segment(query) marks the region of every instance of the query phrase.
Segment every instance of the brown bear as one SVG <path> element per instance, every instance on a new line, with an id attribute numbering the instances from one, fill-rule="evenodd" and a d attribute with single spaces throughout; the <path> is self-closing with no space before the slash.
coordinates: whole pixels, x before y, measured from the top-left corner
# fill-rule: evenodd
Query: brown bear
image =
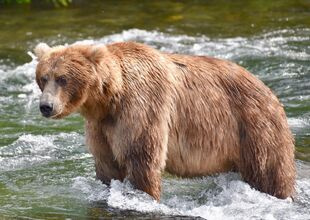
<path id="1" fill-rule="evenodd" d="M 40 109 L 43 116 L 55 119 L 62 118 L 77 110 L 86 120 L 86 142 L 95 159 L 96 176 L 104 183 L 108 184 L 113 179 L 123 180 L 127 179 L 137 188 L 159 200 L 161 191 L 161 172 L 165 170 L 180 177 L 197 177 L 229 171 L 238 171 L 244 180 L 256 189 L 279 198 L 286 198 L 293 195 L 295 182 L 294 143 L 283 108 L 276 96 L 257 78 L 238 65 L 228 61 L 206 56 L 195 56 L 164 53 L 145 45 L 132 42 L 123 42 L 107 45 L 78 45 L 51 47 L 42 43 L 34 49 L 39 61 L 36 71 L 36 80 L 43 93 L 40 99 Z"/>

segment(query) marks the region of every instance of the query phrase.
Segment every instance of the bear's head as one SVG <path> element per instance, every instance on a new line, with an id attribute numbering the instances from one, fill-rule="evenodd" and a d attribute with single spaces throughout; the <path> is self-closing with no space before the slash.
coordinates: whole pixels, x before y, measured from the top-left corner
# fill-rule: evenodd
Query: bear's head
<path id="1" fill-rule="evenodd" d="M 100 76 L 97 74 L 98 66 L 102 66 L 100 63 L 105 50 L 107 50 L 105 46 L 85 45 L 62 46 L 50 47 L 47 44 L 41 43 L 36 46 L 34 51 L 39 61 L 36 70 L 36 80 L 42 92 L 40 99 L 40 110 L 43 116 L 50 118 L 57 119 L 62 118 L 80 109 L 91 96 L 93 96 L 94 92 L 99 93 L 98 88 L 103 88 L 99 84 L 103 83 L 104 79 L 109 77 L 102 72 Z"/>

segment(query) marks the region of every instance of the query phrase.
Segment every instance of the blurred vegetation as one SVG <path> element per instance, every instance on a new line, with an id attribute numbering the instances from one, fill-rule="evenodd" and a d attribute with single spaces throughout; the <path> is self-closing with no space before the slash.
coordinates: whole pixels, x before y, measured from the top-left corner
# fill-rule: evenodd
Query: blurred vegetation
<path id="1" fill-rule="evenodd" d="M 46 6 L 51 6 L 57 8 L 61 7 L 65 7 L 69 6 L 72 2 L 72 0 L 0 0 L 0 5 L 7 4 L 5 5 L 14 4 L 30 4 L 34 6 L 41 6 L 39 7 Z"/>
<path id="2" fill-rule="evenodd" d="M 31 3 L 31 0 L 0 0 L 0 4 L 27 4 Z"/>

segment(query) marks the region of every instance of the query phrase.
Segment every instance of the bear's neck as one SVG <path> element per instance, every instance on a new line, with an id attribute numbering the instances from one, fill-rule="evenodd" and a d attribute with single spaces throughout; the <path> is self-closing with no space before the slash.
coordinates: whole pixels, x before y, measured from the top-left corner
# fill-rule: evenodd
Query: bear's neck
<path id="1" fill-rule="evenodd" d="M 103 120 L 107 117 L 115 116 L 118 112 L 120 108 L 121 91 L 123 86 L 123 83 L 120 69 L 114 67 L 118 66 L 114 62 L 113 67 L 109 67 L 110 70 L 115 70 L 110 72 L 108 79 L 102 77 L 99 70 L 97 71 L 98 77 L 97 81 L 92 85 L 90 86 L 89 91 L 87 98 L 84 103 L 81 107 L 79 112 L 86 120 L 90 121 L 94 120 L 99 121 Z M 108 68 L 104 68 L 105 70 Z"/>
<path id="2" fill-rule="evenodd" d="M 98 99 L 95 97 L 89 98 L 81 107 L 79 113 L 88 121 L 101 121 L 108 117 L 111 118 L 111 117 L 115 118 L 118 113 L 120 108 L 120 102 L 117 95 L 110 97 L 103 95 L 102 94 L 102 99 Z"/>

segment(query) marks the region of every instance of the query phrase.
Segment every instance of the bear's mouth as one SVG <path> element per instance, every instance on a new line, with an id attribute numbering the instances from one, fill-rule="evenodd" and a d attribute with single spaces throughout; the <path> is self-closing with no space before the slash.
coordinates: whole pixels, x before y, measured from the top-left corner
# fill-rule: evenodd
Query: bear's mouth
<path id="1" fill-rule="evenodd" d="M 53 114 L 49 116 L 51 117 L 48 118 L 53 119 L 60 119 L 66 116 L 65 112 L 62 111 L 58 111 Z"/>
<path id="2" fill-rule="evenodd" d="M 42 113 L 42 116 L 49 119 L 58 119 L 61 114 L 62 113 L 54 113 L 56 114 L 50 113 L 51 114 Z"/>
<path id="3" fill-rule="evenodd" d="M 52 119 L 57 119 L 55 120 L 60 119 L 61 119 L 69 115 L 71 113 L 65 109 L 61 108 L 62 109 L 49 117 Z"/>
<path id="4" fill-rule="evenodd" d="M 61 113 L 57 113 L 57 114 L 52 115 L 48 118 L 54 119 L 58 119 L 62 118 Z"/>

